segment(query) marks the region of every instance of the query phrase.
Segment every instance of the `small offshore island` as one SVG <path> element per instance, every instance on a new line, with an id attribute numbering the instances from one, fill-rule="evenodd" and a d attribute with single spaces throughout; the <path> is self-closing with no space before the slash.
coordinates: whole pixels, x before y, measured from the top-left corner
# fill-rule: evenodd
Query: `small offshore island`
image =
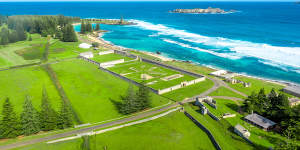
<path id="1" fill-rule="evenodd" d="M 176 9 L 172 11 L 170 11 L 168 12 L 175 13 L 190 13 L 205 14 L 220 14 L 231 13 L 236 12 L 236 10 L 232 10 L 226 11 L 222 9 L 218 8 L 207 7 L 209 8 L 205 9 L 198 8 L 190 9 Z"/>

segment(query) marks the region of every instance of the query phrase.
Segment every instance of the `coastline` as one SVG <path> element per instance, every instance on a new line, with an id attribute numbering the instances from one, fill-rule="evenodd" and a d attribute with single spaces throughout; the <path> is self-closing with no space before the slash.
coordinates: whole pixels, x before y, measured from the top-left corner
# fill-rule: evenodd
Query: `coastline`
<path id="1" fill-rule="evenodd" d="M 146 52 L 144 51 L 127 48 L 120 46 L 114 44 L 104 39 L 103 36 L 106 32 L 100 32 L 99 34 L 98 32 L 98 37 L 88 36 L 90 38 L 95 42 L 98 42 L 104 46 L 110 46 L 105 48 L 109 48 L 112 49 L 116 48 L 122 50 L 130 50 L 137 51 L 146 55 L 152 56 L 162 60 L 163 61 L 171 61 L 186 62 L 183 60 L 179 60 L 156 54 L 152 52 Z M 237 73 L 238 75 L 238 76 L 251 78 L 255 79 L 260 80 L 271 83 L 276 84 L 283 86 L 294 85 L 299 85 L 296 83 L 286 81 L 271 79 L 261 77 L 253 76 L 241 73 Z M 223 69 L 219 69 L 218 67 L 208 66 L 203 65 L 192 62 L 190 62 L 191 64 L 198 65 L 202 67 L 204 67 L 215 70 L 225 70 Z M 227 69 L 226 71 L 228 71 Z"/>

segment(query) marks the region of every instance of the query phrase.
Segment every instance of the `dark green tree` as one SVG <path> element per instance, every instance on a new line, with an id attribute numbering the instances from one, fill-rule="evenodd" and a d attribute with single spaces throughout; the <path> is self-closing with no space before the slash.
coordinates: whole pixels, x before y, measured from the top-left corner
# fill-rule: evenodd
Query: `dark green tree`
<path id="1" fill-rule="evenodd" d="M 48 98 L 48 95 L 46 90 L 44 87 L 42 95 L 41 109 L 40 116 L 41 129 L 44 131 L 47 131 L 55 129 L 57 124 L 57 115 L 53 108 L 52 108 Z"/>
<path id="2" fill-rule="evenodd" d="M 28 40 L 31 41 L 32 41 L 32 38 L 30 33 Z"/>
<path id="3" fill-rule="evenodd" d="M 18 118 L 14 110 L 13 106 L 10 101 L 8 97 L 4 102 L 2 112 L 2 119 L 0 133 L 0 137 L 3 138 L 13 138 L 18 136 L 19 134 L 20 136 L 20 123 Z"/>
<path id="4" fill-rule="evenodd" d="M 120 113 L 124 114 L 128 114 L 138 111 L 137 105 L 136 102 L 136 96 L 132 85 L 130 85 L 127 91 L 127 94 L 126 95 L 121 97 L 122 102 L 119 108 Z"/>
<path id="5" fill-rule="evenodd" d="M 92 32 L 92 24 L 89 22 L 87 22 L 86 25 L 86 32 Z"/>
<path id="6" fill-rule="evenodd" d="M 63 32 L 63 36 L 62 40 L 65 42 L 77 42 L 78 40 L 76 34 L 72 25 L 70 24 L 68 24 L 64 27 Z"/>
<path id="7" fill-rule="evenodd" d="M 22 41 L 27 39 L 27 36 L 25 31 L 22 25 L 21 24 L 17 24 L 16 30 L 18 38 L 18 41 Z"/>
<path id="8" fill-rule="evenodd" d="M 0 35 L 0 45 L 7 45 L 9 42 L 9 31 L 7 27 L 3 27 L 1 30 Z"/>
<path id="9" fill-rule="evenodd" d="M 100 24 L 98 22 L 96 25 L 95 31 L 99 31 L 100 29 Z"/>
<path id="10" fill-rule="evenodd" d="M 81 23 L 81 28 L 80 32 L 81 34 L 85 34 L 86 30 L 86 26 L 83 20 Z"/>
<path id="11" fill-rule="evenodd" d="M 13 31 L 10 31 L 9 36 L 9 41 L 10 43 L 14 43 L 18 41 L 18 36 L 16 31 L 15 30 L 11 30 Z"/>
<path id="12" fill-rule="evenodd" d="M 64 101 L 63 101 L 60 109 L 58 121 L 58 127 L 61 129 L 68 128 L 73 126 L 73 119 L 72 112 L 69 105 Z"/>
<path id="13" fill-rule="evenodd" d="M 143 110 L 150 107 L 151 105 L 151 101 L 150 92 L 148 88 L 142 83 L 139 87 L 139 88 L 136 94 L 136 103 L 138 106 L 137 105 L 138 110 Z"/>
<path id="14" fill-rule="evenodd" d="M 22 133 L 25 135 L 29 135 L 37 133 L 40 131 L 40 123 L 39 116 L 37 111 L 33 106 L 29 96 L 26 96 L 25 101 L 23 107 L 23 112 L 21 113 L 21 117 Z"/>

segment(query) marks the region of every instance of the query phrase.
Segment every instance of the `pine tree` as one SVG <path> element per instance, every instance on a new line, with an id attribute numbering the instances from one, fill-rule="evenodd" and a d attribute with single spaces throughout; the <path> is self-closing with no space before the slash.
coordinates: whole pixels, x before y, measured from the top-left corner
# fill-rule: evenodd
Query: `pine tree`
<path id="1" fill-rule="evenodd" d="M 40 131 L 40 127 L 39 116 L 37 110 L 34 108 L 30 99 L 29 96 L 26 96 L 24 105 L 23 106 L 23 112 L 21 114 L 22 132 L 25 135 L 29 135 L 37 133 Z"/>
<path id="2" fill-rule="evenodd" d="M 130 85 L 127 91 L 127 95 L 123 97 L 121 97 L 122 101 L 122 103 L 119 110 L 121 112 L 119 113 L 125 114 L 129 114 L 137 111 L 138 110 L 136 104 L 136 96 L 132 85 Z"/>
<path id="3" fill-rule="evenodd" d="M 16 30 L 18 37 L 18 41 L 21 41 L 26 40 L 27 36 L 25 32 L 24 28 L 21 24 L 17 24 Z"/>
<path id="4" fill-rule="evenodd" d="M 143 110 L 150 107 L 151 106 L 150 93 L 149 89 L 142 83 L 139 87 L 139 90 L 137 92 L 136 97 L 137 95 L 136 100 L 137 102 L 136 103 L 138 104 L 138 108 L 139 110 Z"/>
<path id="5" fill-rule="evenodd" d="M 100 24 L 98 22 L 96 25 L 95 31 L 99 31 L 100 29 Z"/>
<path id="6" fill-rule="evenodd" d="M 85 27 L 86 31 L 87 32 L 92 32 L 92 26 L 90 22 L 89 21 L 86 25 L 86 29 Z"/>
<path id="7" fill-rule="evenodd" d="M 5 27 L 3 27 L 0 33 L 0 45 L 7 45 L 9 42 L 9 30 Z"/>
<path id="8" fill-rule="evenodd" d="M 11 103 L 10 102 L 9 98 L 7 98 L 4 103 L 3 105 L 2 114 L 3 115 L 1 124 L 0 135 L 1 138 L 13 138 L 18 136 L 19 134 L 20 136 L 20 125 L 19 120 L 17 116 Z"/>
<path id="9" fill-rule="evenodd" d="M 81 23 L 81 32 L 79 33 L 84 34 L 85 34 L 86 30 L 86 26 L 83 20 Z"/>
<path id="10" fill-rule="evenodd" d="M 57 124 L 57 116 L 55 111 L 53 110 L 49 101 L 47 92 L 45 88 L 43 90 L 41 106 L 40 119 L 41 124 L 41 128 L 43 131 L 47 131 L 55 129 Z"/>
<path id="11" fill-rule="evenodd" d="M 68 24 L 64 27 L 63 32 L 63 38 L 62 38 L 64 42 L 77 42 L 78 40 L 76 34 L 72 25 L 70 24 Z"/>
<path id="12" fill-rule="evenodd" d="M 29 38 L 29 39 L 27 40 L 32 41 L 32 38 L 30 33 Z"/>
<path id="13" fill-rule="evenodd" d="M 63 100 L 61 107 L 59 115 L 58 127 L 61 129 L 68 128 L 73 126 L 73 119 L 72 112 L 69 105 L 64 101 Z"/>

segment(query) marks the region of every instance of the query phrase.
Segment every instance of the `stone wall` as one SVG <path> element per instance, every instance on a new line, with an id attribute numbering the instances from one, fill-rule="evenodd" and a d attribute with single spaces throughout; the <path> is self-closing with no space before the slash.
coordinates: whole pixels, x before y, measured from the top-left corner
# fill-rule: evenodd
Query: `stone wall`
<path id="1" fill-rule="evenodd" d="M 205 78 L 203 77 L 201 78 L 199 78 L 191 81 L 181 82 L 180 84 L 170 87 L 163 89 L 158 90 L 158 94 L 160 95 L 165 93 L 173 91 L 181 88 L 195 84 L 205 80 Z"/>
<path id="2" fill-rule="evenodd" d="M 198 121 L 192 116 L 187 112 L 185 110 L 184 114 L 191 120 L 201 129 L 207 134 L 210 139 L 217 150 L 221 150 L 221 149 L 220 145 L 219 145 L 210 131 Z"/>

